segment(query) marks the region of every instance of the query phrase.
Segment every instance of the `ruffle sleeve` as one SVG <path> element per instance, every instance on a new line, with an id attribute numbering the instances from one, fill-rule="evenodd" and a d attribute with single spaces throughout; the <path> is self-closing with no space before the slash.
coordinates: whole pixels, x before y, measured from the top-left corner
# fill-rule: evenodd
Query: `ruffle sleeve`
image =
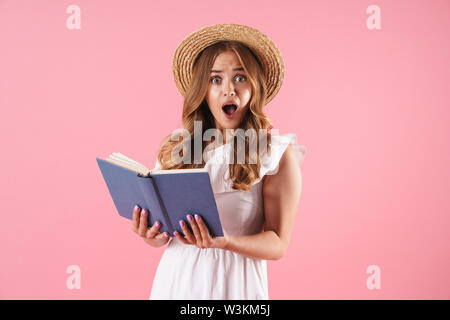
<path id="1" fill-rule="evenodd" d="M 279 163 L 284 153 L 290 144 L 294 150 L 298 160 L 298 164 L 301 165 L 305 157 L 306 153 L 306 147 L 297 143 L 297 139 L 295 133 L 287 133 L 289 134 L 273 135 L 272 136 L 271 152 L 268 157 L 265 157 L 261 159 L 260 177 L 262 178 L 265 175 L 272 175 L 277 173 L 279 168 Z"/>
<path id="2" fill-rule="evenodd" d="M 271 148 L 271 152 L 267 155 L 261 157 L 260 178 L 253 181 L 252 185 L 259 183 L 265 175 L 277 174 L 279 167 L 279 163 L 288 146 L 291 145 L 295 152 L 299 165 L 302 164 L 306 154 L 306 147 L 297 143 L 297 139 L 294 133 L 272 135 Z M 206 163 L 205 169 L 207 167 L 210 177 L 211 183 L 214 193 L 231 192 L 236 190 L 231 187 L 233 183 L 229 176 L 229 157 L 231 144 L 226 144 L 216 149 L 213 155 Z"/>

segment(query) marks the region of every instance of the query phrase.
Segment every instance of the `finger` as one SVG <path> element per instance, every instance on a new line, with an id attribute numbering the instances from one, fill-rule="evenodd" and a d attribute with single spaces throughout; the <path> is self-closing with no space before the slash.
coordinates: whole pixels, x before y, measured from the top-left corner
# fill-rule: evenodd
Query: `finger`
<path id="1" fill-rule="evenodd" d="M 163 232 L 165 233 L 160 233 L 155 237 L 151 239 L 143 238 L 144 242 L 153 246 L 159 247 L 167 243 L 170 239 L 170 238 L 167 232 Z M 167 236 L 163 235 L 166 234 L 167 234 Z"/>
<path id="2" fill-rule="evenodd" d="M 190 231 L 185 221 L 181 220 L 180 221 L 180 225 L 182 229 L 183 233 L 184 234 L 186 239 L 191 243 L 195 244 L 196 243 L 196 239 L 195 237 Z"/>
<path id="3" fill-rule="evenodd" d="M 145 236 L 147 239 L 151 239 L 152 238 L 159 234 L 159 229 L 161 225 L 159 221 L 158 222 L 157 220 L 151 228 L 147 228 Z"/>
<path id="4" fill-rule="evenodd" d="M 191 227 L 193 231 L 197 243 L 202 243 L 203 240 L 202 239 L 201 233 L 198 226 L 196 222 L 191 215 L 188 215 L 188 219 L 190 222 Z"/>
<path id="5" fill-rule="evenodd" d="M 211 236 L 208 229 L 200 215 L 197 215 L 196 213 L 195 217 L 196 221 L 201 233 L 202 237 L 203 240 L 206 241 L 210 242 L 211 240 Z"/>
<path id="6" fill-rule="evenodd" d="M 144 209 L 141 210 L 141 212 L 139 224 L 138 233 L 141 237 L 145 237 L 146 232 L 148 227 L 148 221 L 147 223 L 148 215 L 148 210 L 144 208 Z"/>
<path id="7" fill-rule="evenodd" d="M 144 237 L 143 240 L 147 243 L 151 244 L 154 243 L 155 239 L 157 241 L 162 241 L 160 242 L 167 243 L 170 239 L 170 237 L 168 232 L 163 232 L 165 233 L 159 233 L 153 238 L 147 239 L 149 238 Z"/>
<path id="8" fill-rule="evenodd" d="M 159 233 L 152 239 L 155 239 L 162 242 L 162 243 L 166 243 L 170 240 L 170 236 L 168 232 L 162 232 L 164 233 Z"/>
<path id="9" fill-rule="evenodd" d="M 132 226 L 132 230 L 137 233 L 138 231 L 139 225 L 140 207 L 137 205 L 136 204 L 133 211 Z"/>
<path id="10" fill-rule="evenodd" d="M 155 237 L 155 239 L 160 240 L 164 240 L 168 241 L 170 238 L 170 236 L 168 232 L 163 232 L 165 233 L 158 233 Z"/>
<path id="11" fill-rule="evenodd" d="M 182 242 L 182 243 L 187 244 L 191 244 L 185 239 L 184 238 L 180 233 L 176 231 L 174 231 L 173 234 L 175 237 L 176 238 Z"/>

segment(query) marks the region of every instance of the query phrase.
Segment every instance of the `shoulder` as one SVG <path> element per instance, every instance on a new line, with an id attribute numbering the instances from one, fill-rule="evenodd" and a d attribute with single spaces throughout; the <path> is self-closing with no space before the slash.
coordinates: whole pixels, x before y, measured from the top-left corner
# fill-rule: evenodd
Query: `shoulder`
<path id="1" fill-rule="evenodd" d="M 280 159 L 277 173 L 272 175 L 265 175 L 263 179 L 265 189 L 273 189 L 275 190 L 279 188 L 283 185 L 288 186 L 292 186 L 292 184 L 299 186 L 301 186 L 301 172 L 299 162 L 294 148 L 289 144 Z"/>
<path id="2" fill-rule="evenodd" d="M 280 167 L 280 171 L 284 169 L 287 170 L 291 170 L 294 168 L 300 168 L 295 151 L 292 145 L 288 145 L 280 160 L 279 167 Z"/>

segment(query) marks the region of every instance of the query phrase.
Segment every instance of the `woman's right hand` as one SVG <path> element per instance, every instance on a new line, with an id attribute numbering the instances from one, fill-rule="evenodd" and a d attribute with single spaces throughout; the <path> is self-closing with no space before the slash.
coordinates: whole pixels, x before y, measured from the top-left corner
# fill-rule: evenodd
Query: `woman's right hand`
<path id="1" fill-rule="evenodd" d="M 161 225 L 157 220 L 151 228 L 148 227 L 147 216 L 151 213 L 146 209 L 142 209 L 136 205 L 133 211 L 132 228 L 133 231 L 143 238 L 146 243 L 152 246 L 157 248 L 163 246 L 169 241 L 170 237 L 167 232 L 162 233 L 158 232 Z"/>

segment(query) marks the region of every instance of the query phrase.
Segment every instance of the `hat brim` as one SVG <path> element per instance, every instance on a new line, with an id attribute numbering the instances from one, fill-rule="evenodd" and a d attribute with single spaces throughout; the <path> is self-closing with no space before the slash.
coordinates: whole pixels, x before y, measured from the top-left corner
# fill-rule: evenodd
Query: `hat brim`
<path id="1" fill-rule="evenodd" d="M 221 41 L 238 41 L 243 43 L 249 47 L 261 62 L 267 81 L 267 90 L 266 103 L 270 102 L 280 90 L 284 77 L 284 63 L 280 51 L 273 41 L 267 36 L 258 30 L 244 25 L 232 24 L 218 24 L 205 27 L 188 35 L 178 46 L 175 51 L 173 57 L 173 72 L 176 85 L 181 94 L 185 96 L 186 91 L 190 82 L 192 75 L 194 62 L 199 53 L 209 46 Z"/>

